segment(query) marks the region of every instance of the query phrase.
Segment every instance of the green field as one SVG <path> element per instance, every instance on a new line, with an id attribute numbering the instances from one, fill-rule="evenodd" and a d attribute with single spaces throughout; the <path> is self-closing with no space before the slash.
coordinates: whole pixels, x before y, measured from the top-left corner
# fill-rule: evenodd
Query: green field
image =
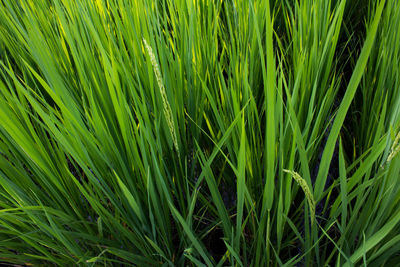
<path id="1" fill-rule="evenodd" d="M 400 260 L 400 2 L 395 0 L 57 0 L 0 0 L 0 263 L 24 266 L 388 266 L 396 266 Z"/>

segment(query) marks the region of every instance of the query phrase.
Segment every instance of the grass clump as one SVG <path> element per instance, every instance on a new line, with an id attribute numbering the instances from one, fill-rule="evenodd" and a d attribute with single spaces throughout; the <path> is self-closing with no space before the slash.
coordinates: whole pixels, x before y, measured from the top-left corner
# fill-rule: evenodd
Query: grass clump
<path id="1" fill-rule="evenodd" d="M 355 8 L 348 0 L 265 1 L 195 1 L 45 0 L 0 0 L 0 262 L 11 264 L 68 266 L 72 265 L 203 266 L 355 266 L 359 265 L 386 266 L 400 261 L 400 159 L 399 155 L 400 103 L 400 6 L 397 0 L 358 1 Z"/>

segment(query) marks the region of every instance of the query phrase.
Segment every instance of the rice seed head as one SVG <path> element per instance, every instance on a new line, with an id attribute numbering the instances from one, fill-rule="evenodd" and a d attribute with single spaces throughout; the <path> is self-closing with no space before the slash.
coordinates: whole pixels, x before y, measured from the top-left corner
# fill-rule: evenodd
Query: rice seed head
<path id="1" fill-rule="evenodd" d="M 143 43 L 148 54 L 156 77 L 157 83 L 159 87 L 162 99 L 163 105 L 163 109 L 166 120 L 171 134 L 174 146 L 178 154 L 178 157 L 180 157 L 178 144 L 175 130 L 172 112 L 167 96 L 165 88 L 163 83 L 162 76 L 158 63 L 151 47 L 143 37 Z"/>
<path id="2" fill-rule="evenodd" d="M 283 171 L 287 173 L 291 174 L 292 178 L 299 184 L 305 194 L 306 197 L 309 204 L 310 211 L 311 215 L 311 222 L 312 226 L 315 219 L 315 201 L 312 193 L 307 183 L 297 172 L 285 169 Z"/>
<path id="3" fill-rule="evenodd" d="M 391 152 L 388 157 L 387 162 L 390 162 L 397 154 L 398 153 L 400 152 L 400 143 L 399 145 L 400 137 L 400 131 L 397 135 L 391 148 Z"/>

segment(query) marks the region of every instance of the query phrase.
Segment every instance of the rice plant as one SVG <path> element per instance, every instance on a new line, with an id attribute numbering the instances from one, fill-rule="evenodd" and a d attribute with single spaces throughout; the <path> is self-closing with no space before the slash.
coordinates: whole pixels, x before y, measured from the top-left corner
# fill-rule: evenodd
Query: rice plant
<path id="1" fill-rule="evenodd" d="M 331 0 L 278 1 L 166 0 L 0 0 L 0 263 L 31 266 L 361 266 L 393 266 L 400 261 L 400 62 L 400 6 L 397 0 L 367 0 L 359 1 Z"/>

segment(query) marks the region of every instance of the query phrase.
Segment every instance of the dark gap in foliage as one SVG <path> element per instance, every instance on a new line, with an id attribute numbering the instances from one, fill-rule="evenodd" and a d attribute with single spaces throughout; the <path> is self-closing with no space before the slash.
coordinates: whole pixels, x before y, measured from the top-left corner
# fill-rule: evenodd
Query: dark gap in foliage
<path id="1" fill-rule="evenodd" d="M 222 258 L 226 251 L 226 247 L 224 241 L 223 242 L 224 235 L 223 230 L 219 227 L 217 226 L 209 233 L 204 241 L 207 249 L 216 262 L 219 262 Z"/>
<path id="2" fill-rule="evenodd" d="M 342 77 L 343 81 L 338 91 L 338 97 L 342 99 L 352 75 L 356 64 L 356 60 L 359 56 L 365 39 L 366 33 L 365 20 L 369 11 L 370 1 L 362 0 L 357 0 L 353 2 L 347 2 L 346 6 L 342 33 L 339 41 L 342 47 L 342 55 L 338 58 L 339 64 L 343 66 Z M 354 122 L 360 120 L 359 108 L 362 103 L 359 103 L 359 99 L 363 99 L 360 90 L 357 90 L 352 105 L 347 114 L 344 123 L 342 134 L 344 138 L 342 140 L 344 150 L 350 159 L 356 158 L 360 155 L 355 155 L 354 153 L 359 150 L 357 137 L 358 138 L 357 132 L 355 128 L 356 124 Z"/>

